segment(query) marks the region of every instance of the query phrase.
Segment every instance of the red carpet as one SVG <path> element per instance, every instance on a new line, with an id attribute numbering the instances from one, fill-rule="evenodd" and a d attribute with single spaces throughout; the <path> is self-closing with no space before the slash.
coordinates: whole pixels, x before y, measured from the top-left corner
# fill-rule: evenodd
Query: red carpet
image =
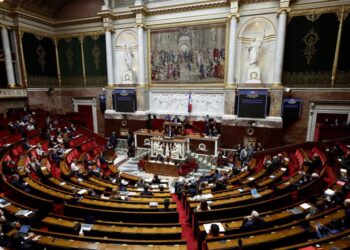
<path id="1" fill-rule="evenodd" d="M 185 222 L 188 218 L 184 209 L 176 194 L 171 195 L 176 202 L 177 204 L 177 210 L 179 214 L 179 223 L 181 224 L 182 228 L 182 239 L 186 240 L 187 244 L 187 249 L 190 250 L 196 250 L 197 248 L 197 241 L 193 234 L 193 232 L 192 228 L 189 223 Z"/>

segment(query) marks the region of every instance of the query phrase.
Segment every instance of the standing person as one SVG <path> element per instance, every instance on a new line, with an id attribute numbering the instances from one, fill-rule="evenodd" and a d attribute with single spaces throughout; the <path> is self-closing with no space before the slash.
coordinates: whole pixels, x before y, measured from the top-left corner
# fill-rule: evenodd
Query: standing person
<path id="1" fill-rule="evenodd" d="M 117 144 L 117 137 L 115 131 L 113 131 L 111 137 L 109 138 L 109 142 L 112 147 L 115 148 L 116 148 Z"/>
<path id="2" fill-rule="evenodd" d="M 248 156 L 247 147 L 243 147 L 239 155 L 239 158 L 241 162 L 241 166 L 242 166 L 246 163 Z"/>

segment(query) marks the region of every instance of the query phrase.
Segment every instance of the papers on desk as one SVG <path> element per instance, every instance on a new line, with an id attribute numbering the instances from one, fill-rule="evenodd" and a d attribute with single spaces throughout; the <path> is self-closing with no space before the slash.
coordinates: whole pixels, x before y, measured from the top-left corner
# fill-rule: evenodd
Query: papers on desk
<path id="1" fill-rule="evenodd" d="M 5 200 L 0 198 L 0 208 L 3 208 L 11 204 L 11 203 Z"/>
<path id="2" fill-rule="evenodd" d="M 256 189 L 251 189 L 251 191 L 250 191 L 252 196 L 255 198 L 260 198 L 261 196 L 257 191 Z"/>
<path id="3" fill-rule="evenodd" d="M 202 199 L 209 199 L 213 198 L 213 195 L 210 193 L 206 194 L 202 194 Z"/>
<path id="4" fill-rule="evenodd" d="M 327 189 L 325 192 L 326 195 L 333 196 L 335 193 L 335 191 L 330 189 Z"/>
<path id="5" fill-rule="evenodd" d="M 95 224 L 87 224 L 83 223 L 82 225 L 81 223 L 81 227 L 83 231 L 91 231 L 91 230 L 94 225 Z"/>
<path id="6" fill-rule="evenodd" d="M 286 171 L 288 169 L 286 168 L 281 168 L 281 171 Z"/>
<path id="7" fill-rule="evenodd" d="M 301 210 L 296 207 L 297 208 L 294 208 L 287 211 L 289 211 L 294 214 L 296 215 L 299 214 L 303 213 Z"/>
<path id="8" fill-rule="evenodd" d="M 108 200 L 111 198 L 109 196 L 105 196 L 103 193 L 101 196 L 101 199 Z"/>
<path id="9" fill-rule="evenodd" d="M 271 175 L 270 178 L 273 179 L 277 176 L 274 175 Z"/>
<path id="10" fill-rule="evenodd" d="M 152 178 L 145 178 L 144 181 L 148 183 L 152 182 Z"/>
<path id="11" fill-rule="evenodd" d="M 82 232 L 87 231 L 91 231 L 91 230 L 94 225 L 92 224 L 87 224 L 83 223 L 82 225 L 81 223 L 81 226 L 79 234 L 80 236 L 84 236 L 84 233 Z"/>
<path id="12" fill-rule="evenodd" d="M 209 234 L 210 230 L 212 224 L 215 224 L 219 226 L 219 231 L 221 232 L 225 232 L 225 229 L 223 225 L 221 224 L 223 223 L 207 223 L 209 224 L 205 224 L 203 225 L 207 234 Z"/>
<path id="13" fill-rule="evenodd" d="M 151 207 L 158 207 L 158 202 L 150 202 L 149 205 Z"/>
<path id="14" fill-rule="evenodd" d="M 251 181 L 255 180 L 255 178 L 253 177 L 249 177 L 248 180 Z"/>
<path id="15" fill-rule="evenodd" d="M 311 209 L 311 205 L 308 204 L 308 203 L 304 203 L 299 206 L 301 207 L 305 210 L 309 209 L 310 207 Z"/>
<path id="16" fill-rule="evenodd" d="M 22 210 L 22 209 L 18 211 L 15 213 L 15 216 L 23 216 L 27 217 L 31 215 L 32 214 L 34 214 L 34 212 L 29 210 Z"/>
<path id="17" fill-rule="evenodd" d="M 156 189 L 160 187 L 159 186 L 158 184 L 152 184 L 151 187 L 152 189 Z"/>
<path id="18" fill-rule="evenodd" d="M 78 193 L 78 194 L 82 195 L 88 192 L 87 191 L 86 189 L 82 189 L 76 193 Z"/>
<path id="19" fill-rule="evenodd" d="M 61 186 L 63 186 L 67 184 L 65 182 L 61 182 L 60 185 Z"/>
<path id="20" fill-rule="evenodd" d="M 240 192 L 244 192 L 244 190 L 240 188 L 237 190 Z"/>

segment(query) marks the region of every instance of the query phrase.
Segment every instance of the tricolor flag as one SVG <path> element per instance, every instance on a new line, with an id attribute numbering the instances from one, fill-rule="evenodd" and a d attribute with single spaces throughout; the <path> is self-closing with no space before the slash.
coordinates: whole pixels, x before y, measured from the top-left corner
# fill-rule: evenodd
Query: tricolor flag
<path id="1" fill-rule="evenodd" d="M 191 113 L 192 111 L 192 100 L 191 93 L 189 93 L 188 106 L 188 113 Z"/>

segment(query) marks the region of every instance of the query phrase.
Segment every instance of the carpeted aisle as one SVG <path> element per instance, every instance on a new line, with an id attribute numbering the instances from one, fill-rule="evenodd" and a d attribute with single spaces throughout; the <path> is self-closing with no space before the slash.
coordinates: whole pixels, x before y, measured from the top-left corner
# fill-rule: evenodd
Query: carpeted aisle
<path id="1" fill-rule="evenodd" d="M 187 244 L 187 249 L 190 250 L 196 250 L 197 248 L 197 241 L 194 236 L 192 228 L 190 224 L 185 221 L 188 219 L 188 218 L 180 200 L 178 198 L 176 194 L 172 194 L 173 199 L 176 201 L 177 205 L 177 210 L 179 214 L 179 223 L 181 224 L 182 228 L 182 239 L 186 240 Z"/>

